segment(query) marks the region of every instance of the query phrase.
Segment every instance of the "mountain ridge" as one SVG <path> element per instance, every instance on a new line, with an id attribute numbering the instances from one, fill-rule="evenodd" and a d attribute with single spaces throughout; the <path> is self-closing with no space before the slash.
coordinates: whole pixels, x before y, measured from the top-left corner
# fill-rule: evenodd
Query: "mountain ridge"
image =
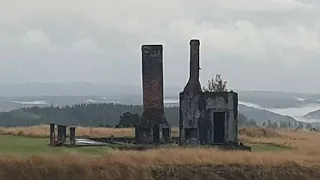
<path id="1" fill-rule="evenodd" d="M 20 85 L 0 85 L 0 107 L 0 111 L 8 111 L 24 107 L 31 107 L 34 105 L 41 107 L 52 105 L 57 106 L 73 105 L 74 104 L 90 102 L 115 102 L 122 104 L 142 105 L 142 87 L 135 85 L 120 84 L 116 85 L 98 84 L 78 81 L 80 82 L 68 83 L 51 83 L 33 82 Z M 292 116 L 288 116 L 269 111 L 264 111 L 262 109 L 283 108 L 301 107 L 309 103 L 319 104 L 319 108 L 320 110 L 319 94 L 285 92 L 258 90 L 246 91 L 248 90 L 234 90 L 238 93 L 239 99 L 239 110 L 247 112 L 246 116 L 253 118 L 260 124 L 270 119 L 278 122 L 282 120 L 285 121 L 299 121 Z M 164 89 L 165 101 L 170 102 L 170 106 L 178 105 L 179 93 L 183 89 L 176 86 L 165 86 Z M 240 105 L 240 101 L 261 105 L 261 109 L 256 108 L 245 107 Z M 46 104 L 42 102 L 48 102 Z"/>
<path id="2" fill-rule="evenodd" d="M 9 97 L 18 96 L 22 97 L 27 96 L 89 96 L 94 95 L 98 96 L 109 95 L 137 94 L 142 94 L 142 85 L 116 84 L 105 84 L 93 83 L 82 81 L 77 81 L 75 82 L 54 82 L 50 83 L 46 82 L 30 82 L 22 84 L 0 84 L 0 97 Z M 306 98 L 315 96 L 320 98 L 320 94 L 310 93 L 303 93 L 278 91 L 264 90 L 248 90 L 234 89 L 240 96 L 247 97 L 248 92 L 252 96 L 270 96 L 274 96 L 278 97 L 281 96 L 285 97 L 290 96 L 305 96 Z M 176 86 L 164 85 L 164 93 L 168 96 L 177 96 L 183 89 L 183 84 L 180 86 Z"/>

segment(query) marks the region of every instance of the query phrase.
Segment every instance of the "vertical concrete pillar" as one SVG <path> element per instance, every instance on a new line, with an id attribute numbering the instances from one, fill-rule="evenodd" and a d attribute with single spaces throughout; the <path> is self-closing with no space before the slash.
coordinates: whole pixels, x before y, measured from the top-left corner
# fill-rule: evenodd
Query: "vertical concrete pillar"
<path id="1" fill-rule="evenodd" d="M 58 125 L 58 132 L 57 141 L 60 143 L 65 143 L 66 141 L 66 130 L 67 126 L 63 125 Z"/>
<path id="2" fill-rule="evenodd" d="M 164 111 L 163 88 L 163 45 L 142 45 L 141 49 L 142 53 L 142 72 L 143 100 L 143 104 L 144 110 L 141 117 L 144 127 L 136 128 L 137 132 L 139 129 L 145 133 L 141 134 L 140 132 L 135 133 L 138 135 L 138 141 L 142 143 L 149 141 L 152 139 L 153 143 L 159 143 L 162 137 L 161 132 L 161 128 L 164 127 L 159 124 L 167 124 Z"/>
<path id="3" fill-rule="evenodd" d="M 70 145 L 74 146 L 76 143 L 75 133 L 76 127 L 71 127 L 69 128 L 70 134 L 70 138 L 69 136 L 70 140 Z"/>
<path id="4" fill-rule="evenodd" d="M 55 145 L 55 123 L 50 123 L 50 145 L 53 146 Z"/>

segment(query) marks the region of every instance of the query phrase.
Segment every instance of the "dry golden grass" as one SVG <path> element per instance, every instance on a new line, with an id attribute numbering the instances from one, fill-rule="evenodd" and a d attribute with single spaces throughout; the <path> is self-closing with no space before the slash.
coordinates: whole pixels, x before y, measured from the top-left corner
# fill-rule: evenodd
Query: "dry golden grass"
<path id="1" fill-rule="evenodd" d="M 226 152 L 211 149 L 191 148 L 193 149 L 177 148 L 151 150 L 143 152 L 131 151 L 112 151 L 108 152 L 102 157 L 95 158 L 87 156 L 83 154 L 73 154 L 59 155 L 47 157 L 43 156 L 37 156 L 25 158 L 7 157 L 0 157 L 0 175 L 1 179 L 51 179 L 50 177 L 61 179 L 160 179 L 227 179 L 231 180 L 238 179 L 316 179 L 319 175 L 320 168 L 314 165 L 320 164 L 320 160 L 319 156 L 314 157 L 303 154 L 295 154 L 283 152 L 273 153 Z"/>
<path id="2" fill-rule="evenodd" d="M 273 163 L 264 163 L 264 159 L 259 156 L 260 162 L 257 162 L 257 157 L 253 160 L 250 155 L 243 153 L 236 153 L 232 155 L 216 151 L 192 149 L 191 154 L 185 150 L 177 149 L 173 150 L 169 149 L 165 150 L 162 149 L 157 151 L 139 152 L 125 152 L 127 153 L 113 152 L 107 153 L 103 158 L 89 158 L 85 156 L 75 155 L 69 155 L 57 157 L 30 157 L 26 159 L 10 158 L 0 158 L 0 179 L 12 179 L 16 180 L 29 179 L 35 180 L 50 179 L 86 179 L 90 180 L 107 179 L 113 180 L 130 179 L 144 180 L 157 179 L 224 179 L 232 180 L 261 179 L 295 179 L 299 180 L 308 179 L 317 179 L 319 176 L 319 168 L 310 166 L 302 166 L 296 163 L 286 161 L 286 157 L 280 160 L 273 159 Z M 217 155 L 231 155 L 224 158 L 230 158 L 229 162 L 221 163 L 217 163 L 222 158 Z M 191 161 L 187 165 L 185 161 L 191 159 L 199 158 L 197 162 Z M 163 155 L 168 155 L 167 159 L 173 159 L 168 161 L 164 159 Z M 194 158 L 189 155 L 196 155 Z M 205 162 L 212 164 L 203 164 Z M 217 157 L 218 159 L 212 158 Z"/>
<path id="3" fill-rule="evenodd" d="M 239 137 L 241 141 L 253 143 L 267 143 L 287 147 L 294 149 L 300 149 L 298 148 L 307 149 L 303 147 L 306 147 L 312 146 L 319 141 L 316 139 L 320 139 L 319 133 L 315 132 L 297 131 L 290 129 L 285 129 L 277 130 L 262 128 L 240 128 L 239 131 Z M 76 136 L 101 137 L 110 137 L 112 134 L 116 137 L 134 137 L 134 128 L 119 128 L 89 127 L 76 127 Z M 49 137 L 49 125 L 40 125 L 38 126 L 20 127 L 0 128 L 0 134 L 10 135 L 14 135 L 32 137 Z M 172 136 L 178 137 L 179 133 L 178 128 L 172 128 Z M 314 152 L 313 148 L 308 148 L 310 152 Z"/>
<path id="4" fill-rule="evenodd" d="M 255 143 L 268 143 L 281 146 L 288 147 L 296 154 L 298 152 L 315 155 L 320 155 L 320 133 L 307 131 L 297 131 L 290 129 L 286 129 L 276 130 L 261 128 L 241 128 L 239 131 L 239 136 L 240 140 L 244 142 Z M 104 137 L 109 137 L 113 135 L 116 137 L 127 137 L 134 136 L 134 128 L 105 128 L 77 127 L 76 132 L 77 136 Z M 0 134 L 15 135 L 33 137 L 49 137 L 49 125 L 38 125 L 40 126 L 20 127 L 4 128 L 0 128 Z M 178 128 L 172 128 L 172 136 L 179 136 Z"/>
<path id="5" fill-rule="evenodd" d="M 242 152 L 220 151 L 215 149 L 195 148 L 165 148 L 140 152 L 136 151 L 109 151 L 102 156 L 97 158 L 89 157 L 84 154 L 75 153 L 44 157 L 40 156 L 23 159 L 15 157 L 0 157 L 0 179 L 25 179 L 27 176 L 30 179 L 46 179 L 51 176 L 59 177 L 61 179 L 154 179 L 266 179 L 320 179 L 320 133 L 307 131 L 281 130 L 275 130 L 259 128 L 244 128 L 239 130 L 240 137 L 241 141 L 253 143 L 269 143 L 289 147 L 291 148 L 285 151 L 269 152 Z M 112 135 L 119 136 L 133 136 L 135 130 L 128 128 L 124 129 L 102 128 L 93 128 L 77 127 L 77 135 L 98 136 L 102 136 L 107 137 Z M 48 137 L 49 125 L 42 125 L 31 127 L 1 128 L 0 133 L 7 134 L 20 135 L 38 137 Z M 178 134 L 178 128 L 171 130 L 176 137 Z"/>

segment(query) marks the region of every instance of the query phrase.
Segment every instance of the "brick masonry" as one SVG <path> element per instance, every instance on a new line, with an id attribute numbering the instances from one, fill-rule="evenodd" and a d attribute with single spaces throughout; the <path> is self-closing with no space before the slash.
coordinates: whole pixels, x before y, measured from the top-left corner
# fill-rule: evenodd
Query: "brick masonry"
<path id="1" fill-rule="evenodd" d="M 141 117 L 142 123 L 135 129 L 137 130 L 136 135 L 137 141 L 141 143 L 158 143 L 163 141 L 163 135 L 162 130 L 168 125 L 166 119 L 164 111 L 164 103 L 163 80 L 163 45 L 142 45 L 141 49 L 142 53 L 142 73 L 143 95 L 143 102 L 144 110 Z"/>

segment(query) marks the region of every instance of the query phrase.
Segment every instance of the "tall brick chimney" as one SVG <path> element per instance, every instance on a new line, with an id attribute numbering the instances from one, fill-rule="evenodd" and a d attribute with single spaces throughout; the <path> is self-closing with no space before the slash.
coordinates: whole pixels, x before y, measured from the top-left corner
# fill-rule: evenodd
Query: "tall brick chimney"
<path id="1" fill-rule="evenodd" d="M 141 49 L 142 53 L 142 81 L 143 87 L 143 105 L 144 109 L 141 118 L 142 122 L 141 126 L 136 128 L 137 131 L 136 134 L 137 141 L 141 143 L 159 143 L 166 140 L 162 139 L 170 137 L 170 128 L 168 131 L 167 122 L 165 117 L 164 108 L 164 103 L 163 80 L 163 45 L 142 45 Z"/>
<path id="2" fill-rule="evenodd" d="M 153 122 L 158 122 L 162 119 L 154 118 L 154 114 L 162 117 L 164 113 L 163 86 L 163 49 L 162 45 L 142 45 L 142 70 L 143 92 L 143 99 L 144 113 L 142 113 L 146 116 L 152 116 L 148 118 Z"/>

